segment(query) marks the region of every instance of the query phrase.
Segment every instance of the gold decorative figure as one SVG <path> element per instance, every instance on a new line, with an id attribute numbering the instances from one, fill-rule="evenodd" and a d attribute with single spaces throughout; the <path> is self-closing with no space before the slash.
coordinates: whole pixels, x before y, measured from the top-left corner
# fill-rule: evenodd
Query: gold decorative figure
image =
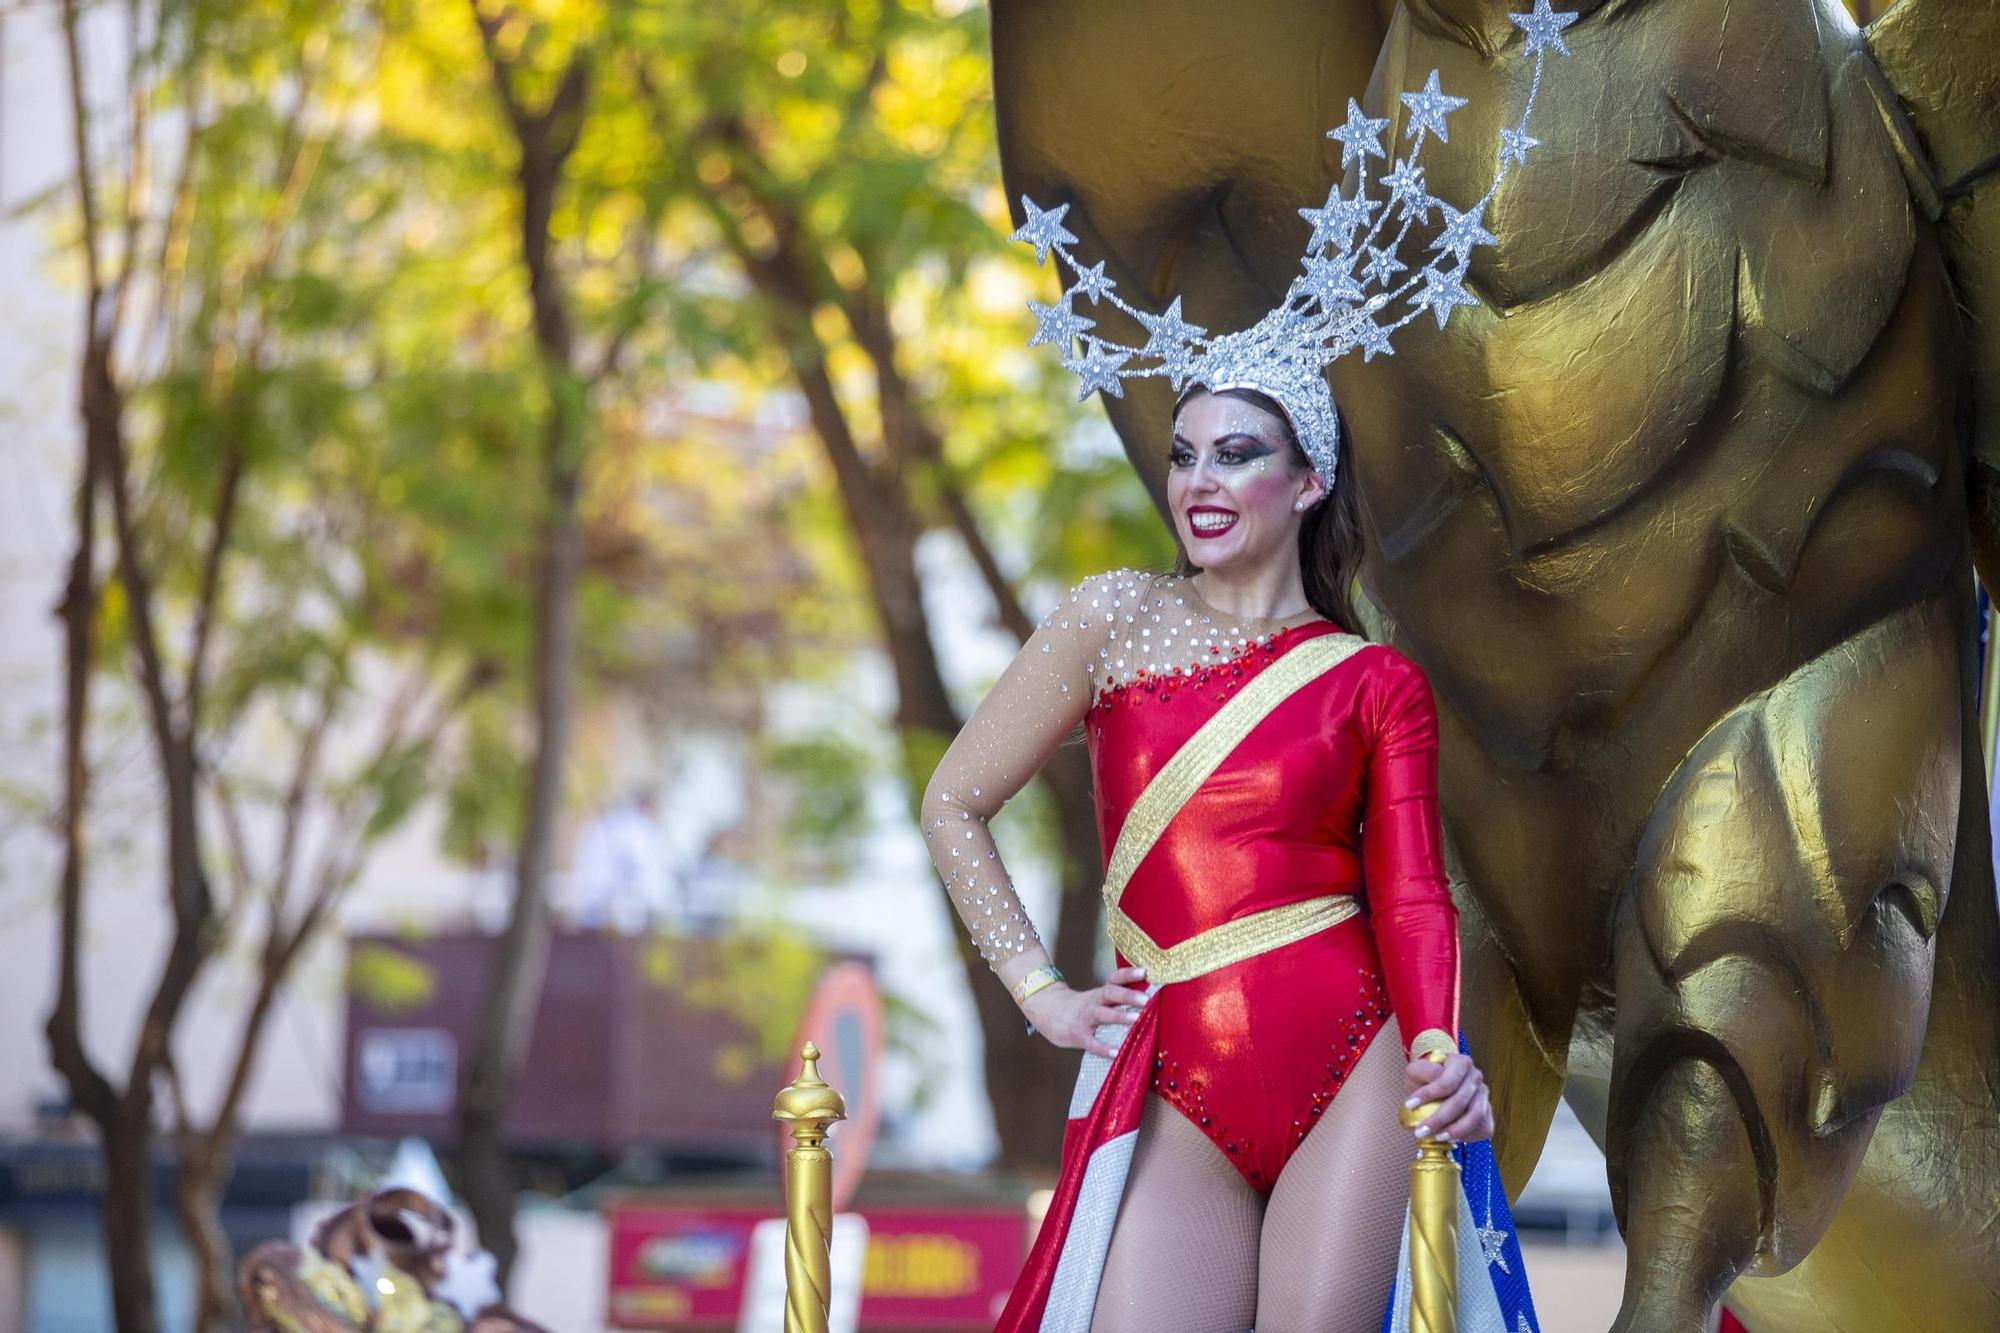
<path id="1" fill-rule="evenodd" d="M 1456 1333 L 1459 1221 L 1461 1202 L 1460 1170 L 1448 1143 L 1427 1135 L 1417 1143 L 1417 1158 L 1411 1163 L 1409 1219 L 1410 1299 L 1408 1326 L 1412 1333 Z M 1401 1111 L 1404 1126 L 1413 1130 L 1439 1110 L 1440 1102 Z M 1434 1052 L 1428 1057 L 1441 1064 L 1444 1056 Z"/>
<path id="2" fill-rule="evenodd" d="M 824 1145 L 830 1125 L 845 1118 L 845 1101 L 818 1073 L 819 1048 L 809 1040 L 801 1051 L 803 1073 L 775 1096 L 773 1118 L 790 1124 L 794 1145 L 787 1153 L 785 1187 L 787 1209 L 785 1333 L 827 1333 L 831 1294 L 832 1158 Z"/>
<path id="3" fill-rule="evenodd" d="M 1368 541 L 1362 584 L 1383 636 L 1426 668 L 1439 700 L 1446 823 L 1463 921 L 1467 1036 L 1492 1078 L 1503 1176 L 1518 1190 L 1565 1094 L 1603 1147 L 1629 1259 L 1619 1330 L 1700 1328 L 1723 1297 L 1758 1331 L 2000 1328 L 2000 944 L 1976 710 L 1974 564 L 2000 578 L 2000 5 L 1990 0 L 1902 0 L 1863 35 L 1837 0 L 1566 0 L 1581 15 L 1536 110 L 1537 147 L 1494 197 L 1468 281 L 1482 305 L 1401 332 L 1395 354 L 1333 367 Z M 1355 95 L 1403 142 L 1401 93 L 1440 69 L 1444 89 L 1471 101 L 1423 156 L 1431 192 L 1466 205 L 1484 193 L 1531 67 L 1506 16 L 1529 0 L 994 1 L 995 74 L 1008 194 L 1073 205 L 1066 221 L 1122 286 L 1215 331 L 1249 325 L 1282 294 L 1339 157 L 1322 135 Z M 1172 402 L 1164 385 L 1143 381 L 1107 406 L 1143 479 L 1160 494 Z M 1144 338 L 1094 308 L 1106 337 Z"/>

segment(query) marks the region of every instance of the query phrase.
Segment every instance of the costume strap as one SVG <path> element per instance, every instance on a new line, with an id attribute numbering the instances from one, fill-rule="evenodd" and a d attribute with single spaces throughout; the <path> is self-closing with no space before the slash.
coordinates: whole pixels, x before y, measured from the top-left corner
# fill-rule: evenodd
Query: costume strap
<path id="1" fill-rule="evenodd" d="M 1181 809 L 1234 750 L 1278 705 L 1368 645 L 1356 635 L 1331 634 L 1305 640 L 1258 673 L 1186 742 L 1153 777 L 1129 811 L 1113 848 L 1104 885 L 1109 932 L 1124 957 L 1147 971 L 1148 980 L 1157 985 L 1192 978 L 1316 933 L 1355 915 L 1359 908 L 1351 896 L 1335 895 L 1287 904 L 1222 924 L 1169 948 L 1158 945 L 1118 906 L 1134 872 Z"/>

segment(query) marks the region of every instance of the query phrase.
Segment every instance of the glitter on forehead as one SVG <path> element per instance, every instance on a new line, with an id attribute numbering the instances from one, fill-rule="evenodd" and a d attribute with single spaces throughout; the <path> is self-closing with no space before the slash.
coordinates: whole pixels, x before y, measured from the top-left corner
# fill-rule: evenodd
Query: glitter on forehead
<path id="1" fill-rule="evenodd" d="M 1336 182 L 1322 206 L 1298 211 L 1312 231 L 1301 269 L 1281 303 L 1250 328 L 1216 336 L 1184 319 L 1179 296 L 1160 315 L 1138 309 L 1119 296 L 1101 261 L 1086 268 L 1071 249 L 1079 239 L 1063 225 L 1068 203 L 1047 210 L 1022 197 L 1024 221 L 1012 238 L 1034 246 L 1039 264 L 1052 252 L 1074 277 L 1054 307 L 1030 302 L 1040 324 L 1031 345 L 1052 343 L 1064 349 L 1063 365 L 1079 377 L 1081 399 L 1094 391 L 1122 398 L 1125 378 L 1165 377 L 1178 394 L 1190 388 L 1256 390 L 1280 404 L 1320 480 L 1332 487 L 1339 453 L 1339 421 L 1324 369 L 1335 359 L 1357 349 L 1366 360 L 1393 353 L 1392 334 L 1428 312 L 1442 329 L 1455 309 L 1480 303 L 1464 284 L 1472 249 L 1497 243 L 1482 221 L 1500 183 L 1539 143 L 1527 133 L 1549 52 L 1569 55 L 1561 34 L 1578 17 L 1537 0 L 1534 11 L 1509 15 L 1524 36 L 1521 54 L 1535 63 L 1518 125 L 1503 130 L 1494 180 L 1484 196 L 1463 211 L 1427 192 L 1418 160 L 1427 137 L 1448 141 L 1447 117 L 1467 102 L 1443 91 L 1437 70 L 1417 92 L 1405 92 L 1407 150 L 1381 178 L 1387 198 L 1369 196 L 1369 158 L 1388 160 L 1380 138 L 1390 122 L 1365 116 L 1350 98 L 1346 123 L 1327 135 L 1342 144 L 1342 168 L 1357 171 L 1357 184 L 1351 197 Z M 1095 306 L 1107 302 L 1138 321 L 1149 337 L 1140 348 L 1125 347 L 1092 334 L 1097 324 L 1073 306 L 1079 296 Z M 1411 227 L 1435 213 L 1444 220 L 1428 261 L 1413 271 L 1396 256 Z"/>

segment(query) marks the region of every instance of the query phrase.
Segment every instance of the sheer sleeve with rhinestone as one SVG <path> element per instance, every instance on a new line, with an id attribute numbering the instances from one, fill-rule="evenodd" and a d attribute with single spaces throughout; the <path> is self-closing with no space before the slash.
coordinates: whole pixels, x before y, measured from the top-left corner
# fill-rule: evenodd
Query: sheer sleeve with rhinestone
<path id="1" fill-rule="evenodd" d="M 1431 1049 L 1456 1050 L 1459 992 L 1457 920 L 1445 873 L 1438 793 L 1438 730 L 1431 690 L 1422 670 L 1392 650 L 1380 649 L 1371 689 L 1372 745 L 1367 770 L 1363 830 L 1363 865 L 1371 921 L 1390 997 L 1406 1042 L 1413 1055 Z"/>
<path id="2" fill-rule="evenodd" d="M 950 898 L 985 960 L 995 969 L 1040 942 L 1010 879 L 988 828 L 989 819 L 1036 774 L 1052 753 L 1074 733 L 1091 705 L 1094 678 L 1104 658 L 1113 605 L 1125 601 L 1121 591 L 1128 577 L 1121 572 L 1087 579 L 1040 625 L 969 719 L 934 771 L 922 801 L 921 820 L 929 851 Z"/>

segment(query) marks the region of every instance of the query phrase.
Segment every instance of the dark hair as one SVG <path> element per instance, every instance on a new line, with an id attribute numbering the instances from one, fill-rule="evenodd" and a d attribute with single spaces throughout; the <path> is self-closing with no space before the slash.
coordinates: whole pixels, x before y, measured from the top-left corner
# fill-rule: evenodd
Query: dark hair
<path id="1" fill-rule="evenodd" d="M 1355 489 L 1342 444 L 1341 461 L 1329 494 L 1306 513 L 1300 526 L 1298 552 L 1305 595 L 1314 611 L 1347 631 L 1359 632 L 1351 595 L 1364 550 Z M 1205 392 L 1236 399 L 1264 411 L 1278 423 L 1285 440 L 1290 444 L 1297 467 L 1311 467 L 1287 414 L 1274 398 L 1252 389 L 1234 388 L 1212 391 L 1196 386 L 1184 393 L 1175 405 L 1175 416 L 1192 396 Z M 1200 570 L 1183 549 L 1176 564 L 1175 573 L 1188 577 Z"/>

